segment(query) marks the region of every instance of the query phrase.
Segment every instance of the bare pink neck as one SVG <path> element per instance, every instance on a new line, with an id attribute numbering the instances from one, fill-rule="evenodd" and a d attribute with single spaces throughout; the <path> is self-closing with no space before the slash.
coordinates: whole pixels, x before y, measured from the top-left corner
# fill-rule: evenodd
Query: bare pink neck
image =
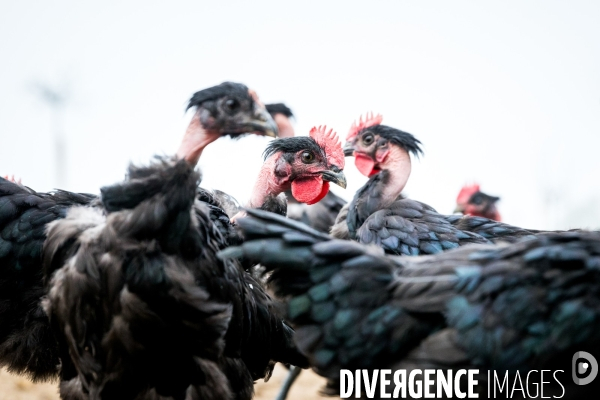
<path id="1" fill-rule="evenodd" d="M 294 137 L 295 133 L 294 129 L 288 117 L 282 114 L 278 113 L 273 117 L 276 123 L 279 131 L 278 137 L 282 138 L 289 137 Z"/>
<path id="2" fill-rule="evenodd" d="M 389 180 L 383 189 L 382 197 L 385 203 L 390 204 L 396 200 L 406 185 L 411 173 L 411 159 L 409 153 L 401 147 L 395 146 L 391 146 L 388 154 L 384 162 L 379 164 L 379 169 L 388 171 Z"/>
<path id="3" fill-rule="evenodd" d="M 263 164 L 259 173 L 259 175 L 254 185 L 247 207 L 250 208 L 258 208 L 262 206 L 267 199 L 267 198 L 276 196 L 283 192 L 287 189 L 283 183 L 281 178 L 275 174 L 277 162 L 282 153 L 276 153 L 267 159 Z"/>
<path id="4" fill-rule="evenodd" d="M 209 144 L 216 140 L 220 136 L 218 132 L 207 131 L 202 125 L 199 118 L 199 114 L 198 112 L 194 114 L 187 128 L 177 153 L 177 158 L 183 158 L 191 164 L 195 166 L 198 162 L 204 148 Z"/>

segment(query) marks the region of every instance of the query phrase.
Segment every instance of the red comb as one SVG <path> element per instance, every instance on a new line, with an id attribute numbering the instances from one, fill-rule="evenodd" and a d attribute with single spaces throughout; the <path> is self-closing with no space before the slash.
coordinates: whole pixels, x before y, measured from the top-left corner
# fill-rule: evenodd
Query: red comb
<path id="1" fill-rule="evenodd" d="M 364 122 L 363 120 L 363 116 L 361 115 L 358 121 L 354 121 L 345 140 L 349 140 L 356 136 L 360 131 L 366 128 L 381 124 L 383 117 L 381 114 L 374 115 L 372 112 L 366 114 Z"/>
<path id="2" fill-rule="evenodd" d="M 345 159 L 343 150 L 339 139 L 336 132 L 331 129 L 328 132 L 326 126 L 320 126 L 318 127 L 313 127 L 309 133 L 310 137 L 316 141 L 318 145 L 324 149 L 329 163 L 343 169 L 345 164 Z"/>
<path id="3" fill-rule="evenodd" d="M 457 204 L 466 204 L 472 195 L 477 192 L 480 191 L 480 185 L 476 183 L 472 183 L 474 184 L 466 184 L 460 191 L 458 195 L 456 200 Z"/>

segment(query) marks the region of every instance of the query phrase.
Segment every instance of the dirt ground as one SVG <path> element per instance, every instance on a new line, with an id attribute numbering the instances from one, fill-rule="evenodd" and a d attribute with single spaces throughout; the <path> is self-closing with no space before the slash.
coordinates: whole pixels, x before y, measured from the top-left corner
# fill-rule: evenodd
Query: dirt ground
<path id="1" fill-rule="evenodd" d="M 58 400 L 57 383 L 41 383 L 35 384 L 23 377 L 18 376 L 8 373 L 5 369 L 0 369 L 0 400 Z M 331 397 L 319 395 L 320 388 L 324 386 L 324 379 L 315 374 L 311 371 L 303 371 L 291 390 L 288 399 L 293 400 L 332 399 Z M 275 370 L 273 375 L 267 383 L 260 381 L 255 385 L 255 399 L 260 400 L 274 400 L 287 373 L 286 369 L 278 365 Z"/>

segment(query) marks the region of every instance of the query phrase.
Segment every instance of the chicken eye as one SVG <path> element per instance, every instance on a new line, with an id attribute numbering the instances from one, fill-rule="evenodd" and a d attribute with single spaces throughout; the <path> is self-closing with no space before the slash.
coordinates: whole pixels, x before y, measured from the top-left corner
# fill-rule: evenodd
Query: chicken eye
<path id="1" fill-rule="evenodd" d="M 313 154 L 309 152 L 303 152 L 301 156 L 302 161 L 305 163 L 309 163 L 313 162 L 315 158 Z"/>
<path id="2" fill-rule="evenodd" d="M 225 108 L 229 111 L 234 111 L 238 109 L 240 105 L 238 101 L 234 99 L 229 99 L 225 101 Z"/>
<path id="3" fill-rule="evenodd" d="M 362 140 L 365 145 L 369 145 L 373 143 L 374 139 L 373 135 L 371 134 L 366 134 L 368 135 L 363 136 Z"/>

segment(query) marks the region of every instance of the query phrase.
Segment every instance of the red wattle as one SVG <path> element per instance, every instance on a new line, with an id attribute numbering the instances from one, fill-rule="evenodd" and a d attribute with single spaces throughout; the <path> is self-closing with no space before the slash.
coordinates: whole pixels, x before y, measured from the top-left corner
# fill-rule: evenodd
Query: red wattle
<path id="1" fill-rule="evenodd" d="M 479 210 L 478 209 L 478 208 L 474 206 L 469 204 L 465 209 L 463 213 L 463 214 L 468 215 L 482 217 L 490 219 L 496 221 L 501 222 L 501 216 L 497 210 L 487 211 L 489 212 L 483 212 Z"/>
<path id="2" fill-rule="evenodd" d="M 320 193 L 316 198 L 309 202 L 306 203 L 309 205 L 316 204 L 326 196 L 329 190 L 329 182 L 325 182 L 327 181 L 323 182 L 322 188 Z"/>
<path id="3" fill-rule="evenodd" d="M 309 204 L 314 204 L 321 200 L 328 192 L 329 188 L 329 183 L 322 180 L 321 176 L 294 180 L 291 185 L 292 193 L 293 197 L 299 202 Z"/>
<path id="4" fill-rule="evenodd" d="M 369 157 L 365 155 L 361 154 L 355 154 L 355 165 L 360 172 L 365 176 L 370 177 L 380 172 L 375 166 L 375 162 Z"/>

